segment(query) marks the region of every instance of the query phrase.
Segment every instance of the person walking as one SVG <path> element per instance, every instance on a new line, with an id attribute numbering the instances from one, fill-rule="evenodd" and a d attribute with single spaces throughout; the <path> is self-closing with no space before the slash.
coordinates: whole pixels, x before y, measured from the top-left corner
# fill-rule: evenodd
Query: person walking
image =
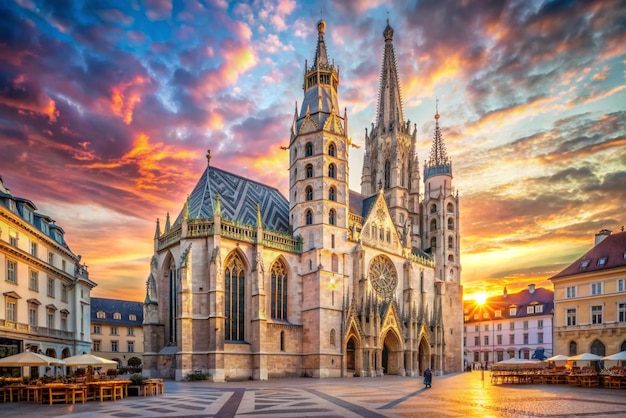
<path id="1" fill-rule="evenodd" d="M 426 388 L 431 388 L 432 380 L 432 372 L 428 367 L 425 371 L 424 369 L 424 384 Z"/>

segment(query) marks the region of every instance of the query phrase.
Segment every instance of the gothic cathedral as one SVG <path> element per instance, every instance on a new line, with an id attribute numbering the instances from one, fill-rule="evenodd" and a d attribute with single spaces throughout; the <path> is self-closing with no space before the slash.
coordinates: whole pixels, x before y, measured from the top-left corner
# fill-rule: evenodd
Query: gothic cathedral
<path id="1" fill-rule="evenodd" d="M 190 373 L 200 371 L 215 381 L 280 378 L 289 376 L 332 377 L 377 377 L 385 374 L 415 376 L 428 367 L 439 374 L 461 371 L 463 323 L 459 223 L 459 198 L 452 185 L 452 167 L 441 136 L 438 113 L 430 156 L 420 171 L 416 147 L 417 131 L 404 116 L 391 27 L 384 28 L 384 47 L 376 119 L 365 133 L 365 149 L 360 193 L 348 189 L 348 154 L 352 143 L 348 136 L 348 115 L 339 109 L 339 69 L 329 60 L 324 36 L 326 25 L 323 21 L 317 23 L 318 40 L 313 62 L 305 64 L 302 105 L 294 116 L 288 149 L 290 180 L 288 201 L 277 189 L 210 165 L 210 152 L 207 156 L 207 166 L 174 222 L 167 216 L 163 231 L 158 219 L 144 307 L 144 375 L 182 380 Z"/>

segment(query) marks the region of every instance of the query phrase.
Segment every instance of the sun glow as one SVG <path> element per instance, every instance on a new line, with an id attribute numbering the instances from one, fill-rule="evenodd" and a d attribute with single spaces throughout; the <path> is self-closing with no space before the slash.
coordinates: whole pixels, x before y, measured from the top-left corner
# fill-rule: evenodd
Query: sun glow
<path id="1" fill-rule="evenodd" d="M 476 302 L 477 304 L 482 305 L 485 303 L 488 296 L 486 293 L 482 292 L 478 292 L 474 294 L 473 298 Z"/>

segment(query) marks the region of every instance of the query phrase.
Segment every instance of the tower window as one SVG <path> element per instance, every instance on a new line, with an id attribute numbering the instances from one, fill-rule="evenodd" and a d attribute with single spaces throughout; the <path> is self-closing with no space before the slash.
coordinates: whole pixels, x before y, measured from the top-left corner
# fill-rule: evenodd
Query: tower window
<path id="1" fill-rule="evenodd" d="M 386 188 L 390 188 L 391 167 L 390 164 L 389 160 L 385 160 L 384 171 L 384 187 Z"/>
<path id="2" fill-rule="evenodd" d="M 330 164 L 329 167 L 328 176 L 331 178 L 335 178 L 336 176 L 336 167 L 334 164 Z"/>
<path id="3" fill-rule="evenodd" d="M 448 237 L 448 248 L 453 248 L 453 237 L 449 236 L 451 237 Z"/>
<path id="4" fill-rule="evenodd" d="M 311 186 L 307 186 L 305 190 L 306 196 L 306 200 L 309 201 L 313 200 L 313 191 Z"/>
<path id="5" fill-rule="evenodd" d="M 437 206 L 438 205 L 435 204 L 431 205 L 430 212 L 430 213 L 434 213 L 437 212 Z"/>
<path id="6" fill-rule="evenodd" d="M 331 209 L 329 212 L 329 224 L 334 225 L 335 225 L 336 218 L 336 214 L 334 209 Z"/>
<path id="7" fill-rule="evenodd" d="M 306 167 L 306 177 L 308 178 L 312 178 L 313 176 L 313 168 L 312 164 L 308 164 Z"/>
<path id="8" fill-rule="evenodd" d="M 334 201 L 336 201 L 336 191 L 334 187 L 330 187 L 329 190 L 329 200 Z"/>
<path id="9" fill-rule="evenodd" d="M 281 261 L 278 261 L 272 265 L 271 274 L 271 315 L 273 319 L 287 320 L 287 306 L 288 284 L 288 280 L 287 269 Z"/>
<path id="10" fill-rule="evenodd" d="M 313 155 L 313 146 L 310 142 L 305 145 L 305 156 L 308 157 Z"/>
<path id="11" fill-rule="evenodd" d="M 328 148 L 328 155 L 334 157 L 335 157 L 336 152 L 335 147 L 336 146 L 332 143 L 331 143 Z"/>
<path id="12" fill-rule="evenodd" d="M 307 225 L 311 225 L 313 222 L 313 214 L 311 210 L 310 209 L 306 211 L 306 216 L 305 214 L 306 219 L 306 223 Z"/>
<path id="13" fill-rule="evenodd" d="M 454 212 L 454 207 L 452 203 L 448 203 L 447 206 L 447 211 L 450 212 Z"/>
<path id="14" fill-rule="evenodd" d="M 225 340 L 230 341 L 243 341 L 245 333 L 245 271 L 243 263 L 237 254 L 233 254 L 227 260 L 225 264 L 226 266 L 224 271 L 225 291 Z"/>
<path id="15" fill-rule="evenodd" d="M 437 224 L 436 219 L 432 219 L 430 223 L 430 231 L 435 231 L 437 228 Z"/>
<path id="16" fill-rule="evenodd" d="M 450 230 L 454 230 L 454 222 L 452 218 L 449 218 L 448 221 L 448 229 Z"/>

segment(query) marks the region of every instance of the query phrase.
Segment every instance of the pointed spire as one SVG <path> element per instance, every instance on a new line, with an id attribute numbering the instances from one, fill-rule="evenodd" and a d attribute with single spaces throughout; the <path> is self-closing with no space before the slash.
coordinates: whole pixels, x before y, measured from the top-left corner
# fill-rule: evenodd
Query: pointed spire
<path id="1" fill-rule="evenodd" d="M 313 68 L 324 68 L 328 66 L 328 59 L 324 37 L 326 25 L 325 21 L 321 20 L 317 23 L 318 35 L 318 39 L 313 66 Z"/>
<path id="2" fill-rule="evenodd" d="M 378 128 L 385 132 L 395 129 L 400 129 L 404 120 L 401 93 L 398 76 L 396 59 L 392 41 L 394 32 L 387 19 L 387 25 L 383 33 L 385 41 L 383 60 L 381 71 L 377 115 L 377 120 Z"/>
<path id="3" fill-rule="evenodd" d="M 168 210 L 166 217 L 165 233 L 169 232 L 170 230 L 170 215 Z"/>
<path id="4" fill-rule="evenodd" d="M 436 122 L 432 145 L 428 161 L 425 164 L 424 171 L 425 179 L 438 174 L 443 174 L 452 175 L 452 167 L 450 158 L 447 156 L 447 152 L 443 140 L 439 123 L 440 116 L 438 112 L 438 100 L 437 98 L 436 113 L 434 117 Z"/>
<path id="5" fill-rule="evenodd" d="M 161 236 L 160 222 L 159 218 L 157 218 L 156 223 L 155 235 L 154 238 L 157 239 Z"/>

